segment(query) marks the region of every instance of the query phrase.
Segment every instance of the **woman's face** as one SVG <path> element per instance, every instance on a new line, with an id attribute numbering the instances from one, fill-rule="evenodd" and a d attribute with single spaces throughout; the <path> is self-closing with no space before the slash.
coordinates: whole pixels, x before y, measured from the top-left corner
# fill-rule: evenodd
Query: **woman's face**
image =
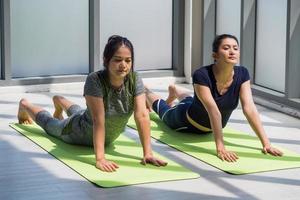
<path id="1" fill-rule="evenodd" d="M 235 39 L 230 38 L 227 38 L 223 39 L 220 45 L 217 53 L 213 53 L 213 56 L 217 63 L 219 62 L 220 63 L 232 64 L 234 65 L 238 63 L 239 62 L 240 54 L 239 48 L 238 44 Z"/>
<path id="2" fill-rule="evenodd" d="M 131 71 L 132 65 L 132 61 L 131 52 L 129 48 L 123 45 L 115 52 L 115 53 L 111 59 L 108 64 L 108 70 L 110 75 L 115 78 L 125 78 L 127 74 Z"/>

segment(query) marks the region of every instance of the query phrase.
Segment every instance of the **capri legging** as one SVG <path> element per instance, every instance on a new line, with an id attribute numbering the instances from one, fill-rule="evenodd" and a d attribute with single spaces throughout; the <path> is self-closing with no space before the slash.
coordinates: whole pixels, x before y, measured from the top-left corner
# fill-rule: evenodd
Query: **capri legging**
<path id="1" fill-rule="evenodd" d="M 162 119 L 167 126 L 178 131 L 185 131 L 189 130 L 190 125 L 188 121 L 186 116 L 186 112 L 192 103 L 194 98 L 189 96 L 180 101 L 176 106 L 171 107 L 167 104 L 165 100 L 161 99 L 156 100 L 152 105 L 152 109 L 159 115 L 160 119 Z"/>
<path id="2" fill-rule="evenodd" d="M 54 136 L 58 138 L 61 138 L 62 132 L 64 128 L 68 121 L 68 118 L 61 120 L 55 118 L 47 111 L 40 111 L 36 116 L 36 123 L 40 126 L 50 135 Z M 83 110 L 79 105 L 73 104 L 67 111 L 67 116 L 70 117 L 70 116 L 82 111 Z"/>
<path id="3" fill-rule="evenodd" d="M 192 125 L 189 121 L 187 117 L 187 113 L 188 109 L 194 109 L 191 106 L 193 101 L 193 97 L 189 96 L 180 101 L 177 105 L 171 107 L 167 104 L 165 100 L 161 99 L 156 100 L 153 104 L 152 108 L 159 116 L 165 124 L 171 128 L 177 130 L 175 131 L 190 132 L 198 133 L 202 134 L 210 132 L 208 131 L 204 131 Z"/>

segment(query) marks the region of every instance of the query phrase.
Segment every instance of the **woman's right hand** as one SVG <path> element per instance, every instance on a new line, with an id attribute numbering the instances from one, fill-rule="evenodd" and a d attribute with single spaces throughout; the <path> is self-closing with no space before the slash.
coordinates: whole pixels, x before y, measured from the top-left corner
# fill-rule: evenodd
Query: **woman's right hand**
<path id="1" fill-rule="evenodd" d="M 231 162 L 235 162 L 238 158 L 238 157 L 235 152 L 229 151 L 228 151 L 224 148 L 222 149 L 218 149 L 217 151 L 217 155 L 222 161 L 226 160 L 224 161 Z"/>
<path id="2" fill-rule="evenodd" d="M 101 159 L 96 161 L 96 167 L 102 171 L 107 172 L 112 172 L 116 171 L 117 167 L 118 169 L 119 167 L 115 162 L 107 160 L 104 158 Z"/>

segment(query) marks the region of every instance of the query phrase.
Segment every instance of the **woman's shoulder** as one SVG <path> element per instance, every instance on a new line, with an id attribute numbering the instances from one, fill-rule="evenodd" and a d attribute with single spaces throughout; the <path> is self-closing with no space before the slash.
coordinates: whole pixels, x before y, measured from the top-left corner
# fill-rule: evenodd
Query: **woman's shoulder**
<path id="1" fill-rule="evenodd" d="M 241 81 L 242 79 L 242 82 L 244 82 L 250 79 L 250 76 L 248 70 L 245 66 L 235 66 L 234 69 L 234 71 L 238 78 L 239 76 Z"/>
<path id="2" fill-rule="evenodd" d="M 248 71 L 247 67 L 243 66 L 236 66 L 234 67 L 235 73 L 242 74 L 248 74 Z"/>
<path id="3" fill-rule="evenodd" d="M 207 65 L 209 66 L 202 66 L 197 69 L 193 74 L 193 83 L 198 84 L 209 86 L 211 86 L 211 81 L 213 80 L 212 71 L 212 65 Z"/>
<path id="4" fill-rule="evenodd" d="M 92 72 L 88 74 L 87 79 L 86 77 L 85 85 L 89 86 L 90 85 L 97 85 L 98 87 L 102 86 L 100 87 L 107 85 L 108 80 L 107 78 L 107 74 L 106 76 L 105 70 L 101 70 L 93 72 Z"/>
<path id="5" fill-rule="evenodd" d="M 209 76 L 210 73 L 212 69 L 212 65 L 208 65 L 206 66 L 202 66 L 195 70 L 194 75 L 194 76 L 203 75 L 201 76 L 205 75 L 203 76 Z"/>
<path id="6" fill-rule="evenodd" d="M 212 70 L 212 64 L 210 65 L 203 66 L 197 67 L 199 68 L 195 70 L 195 73 L 209 73 L 210 70 Z"/>
<path id="7" fill-rule="evenodd" d="M 93 78 L 98 76 L 98 75 L 100 71 L 93 71 L 95 72 L 90 72 L 87 77 L 93 77 Z"/>
<path id="8" fill-rule="evenodd" d="M 103 93 L 102 91 L 105 84 L 104 83 L 101 79 L 99 75 L 101 72 L 102 71 L 97 71 L 95 72 L 91 72 L 87 77 L 84 86 L 84 95 L 87 95 L 99 97 L 103 97 Z"/>
<path id="9" fill-rule="evenodd" d="M 88 74 L 87 79 L 95 79 L 93 80 L 97 79 L 95 80 L 103 79 L 107 76 L 105 72 L 105 70 L 98 70 L 100 71 L 95 71 Z"/>
<path id="10" fill-rule="evenodd" d="M 247 70 L 247 67 L 241 65 L 236 65 L 234 68 L 236 69 L 234 70 L 243 71 Z"/>

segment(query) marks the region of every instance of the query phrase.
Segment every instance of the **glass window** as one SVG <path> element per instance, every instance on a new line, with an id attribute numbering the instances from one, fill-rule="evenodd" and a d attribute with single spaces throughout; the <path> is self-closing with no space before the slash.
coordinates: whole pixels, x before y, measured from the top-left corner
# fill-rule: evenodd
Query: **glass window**
<path id="1" fill-rule="evenodd" d="M 162 69 L 168 69 L 172 68 L 172 0 L 132 0 L 128 1 L 120 0 L 100 0 L 100 52 L 102 52 L 109 36 L 115 34 L 127 37 L 132 42 L 135 49 L 135 68 L 139 70 Z"/>
<path id="2" fill-rule="evenodd" d="M 262 86 L 281 92 L 284 92 L 285 88 L 285 78 L 286 56 L 286 36 L 287 14 L 287 1 L 283 0 L 260 0 L 257 1 L 256 44 L 256 50 L 255 73 L 255 83 Z"/>
<path id="3" fill-rule="evenodd" d="M 50 75 L 75 74 L 85 73 L 89 72 L 89 0 L 28 0 L 24 1 L 16 0 L 11 0 L 11 40 L 12 74 L 12 78 L 21 77 L 41 76 Z"/>
<path id="4" fill-rule="evenodd" d="M 216 15 L 216 33 L 217 35 L 222 34 L 230 34 L 235 35 L 238 39 L 240 42 L 241 16 L 241 0 L 225 0 L 227 1 L 222 0 L 218 0 L 217 2 Z"/>
<path id="5" fill-rule="evenodd" d="M 300 102 L 300 91 L 299 87 L 300 83 L 300 51 L 300 1 L 298 0 L 292 0 L 290 4 L 290 27 L 289 48 L 289 57 L 286 59 L 289 59 L 289 68 L 288 72 L 289 74 L 285 77 L 288 77 L 287 83 L 286 87 L 290 87 L 288 89 L 288 97 L 294 98 L 298 98 L 299 104 Z"/>
<path id="6" fill-rule="evenodd" d="M 2 78 L 2 57 L 1 59 L 2 55 L 1 57 L 2 52 L 2 48 L 1 39 L 0 41 L 0 80 L 4 78 L 3 76 Z M 0 28 L 0 39 L 1 37 L 2 31 Z"/>

